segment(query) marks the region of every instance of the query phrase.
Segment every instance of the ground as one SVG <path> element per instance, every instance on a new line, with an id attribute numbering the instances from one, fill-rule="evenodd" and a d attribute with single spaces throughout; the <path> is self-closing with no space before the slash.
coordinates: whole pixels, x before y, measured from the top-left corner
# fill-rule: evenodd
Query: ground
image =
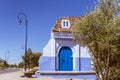
<path id="1" fill-rule="evenodd" d="M 5 73 L 0 74 L 0 80 L 72 80 L 68 78 L 69 79 L 65 78 L 59 78 L 45 77 L 38 77 L 37 79 L 34 75 L 32 78 L 22 77 L 24 73 L 24 71 L 22 70 L 17 70 L 17 71 Z M 82 79 L 77 78 L 75 79 L 71 79 L 74 80 L 84 80 Z M 0 71 L 1 73 L 1 69 Z"/>

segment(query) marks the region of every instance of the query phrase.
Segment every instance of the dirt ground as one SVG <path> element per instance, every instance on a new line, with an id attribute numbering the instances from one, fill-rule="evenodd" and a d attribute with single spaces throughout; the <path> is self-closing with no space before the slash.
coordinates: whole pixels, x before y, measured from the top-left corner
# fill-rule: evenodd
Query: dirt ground
<path id="1" fill-rule="evenodd" d="M 32 78 L 23 77 L 23 71 L 17 71 L 15 72 L 7 73 L 3 74 L 0 74 L 0 80 L 84 80 L 82 79 L 77 78 L 79 79 L 75 78 L 77 79 L 71 79 L 67 78 L 69 79 L 65 78 L 59 78 L 45 77 L 40 77 L 36 78 L 35 76 L 32 76 Z"/>

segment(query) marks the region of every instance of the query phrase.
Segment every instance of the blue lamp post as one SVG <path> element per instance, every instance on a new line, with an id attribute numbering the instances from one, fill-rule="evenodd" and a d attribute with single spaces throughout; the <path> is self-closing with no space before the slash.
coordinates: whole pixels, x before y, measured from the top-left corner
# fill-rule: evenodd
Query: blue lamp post
<path id="1" fill-rule="evenodd" d="M 26 60 L 27 48 L 27 43 L 28 31 L 28 22 L 27 17 L 25 13 L 18 13 L 17 17 L 18 19 L 18 23 L 21 24 L 22 24 L 23 16 L 25 20 L 25 27 L 26 31 L 25 36 L 25 54 L 24 65 L 24 69 L 26 72 Z"/>

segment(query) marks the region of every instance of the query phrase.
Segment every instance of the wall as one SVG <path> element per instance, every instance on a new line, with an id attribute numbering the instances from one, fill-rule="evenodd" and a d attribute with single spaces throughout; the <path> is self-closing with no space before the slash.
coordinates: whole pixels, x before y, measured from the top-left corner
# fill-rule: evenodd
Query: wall
<path id="1" fill-rule="evenodd" d="M 42 71 L 58 71 L 59 69 L 59 59 L 58 57 L 59 51 L 62 47 L 66 46 L 70 48 L 71 48 L 71 49 L 73 53 L 72 58 L 73 56 L 73 71 L 82 71 L 80 72 L 88 71 L 92 71 L 91 66 L 91 60 L 89 54 L 89 53 L 86 47 L 82 48 L 84 47 L 81 47 L 74 41 L 71 33 L 62 33 L 54 32 L 56 33 L 51 33 L 51 38 L 46 46 L 44 47 L 43 52 L 43 56 L 40 58 L 39 63 L 39 70 Z"/>
<path id="2" fill-rule="evenodd" d="M 55 71 L 55 40 L 56 39 L 52 38 L 48 41 L 47 45 L 43 48 L 43 55 L 40 57 L 39 62 L 39 71 Z"/>

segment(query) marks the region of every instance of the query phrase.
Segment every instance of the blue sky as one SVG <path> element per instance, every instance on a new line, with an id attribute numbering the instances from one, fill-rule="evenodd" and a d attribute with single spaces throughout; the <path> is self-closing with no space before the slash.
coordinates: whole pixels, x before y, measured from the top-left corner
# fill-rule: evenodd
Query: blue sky
<path id="1" fill-rule="evenodd" d="M 8 62 L 11 64 L 17 63 L 21 61 L 22 61 L 21 56 L 24 55 L 25 29 L 25 20 L 23 20 L 23 24 L 21 25 L 18 24 L 17 14 L 22 12 L 26 14 L 28 19 L 28 47 L 32 49 L 33 52 L 42 52 L 42 50 L 47 43 L 50 38 L 50 35 L 52 27 L 55 25 L 57 19 L 61 17 L 76 16 L 82 16 L 84 15 L 86 11 L 86 7 L 94 7 L 94 2 L 97 2 L 97 0 L 0 0 L 0 58 L 5 59 L 5 56 L 6 51 L 10 51 L 6 55 L 8 58 Z"/>

